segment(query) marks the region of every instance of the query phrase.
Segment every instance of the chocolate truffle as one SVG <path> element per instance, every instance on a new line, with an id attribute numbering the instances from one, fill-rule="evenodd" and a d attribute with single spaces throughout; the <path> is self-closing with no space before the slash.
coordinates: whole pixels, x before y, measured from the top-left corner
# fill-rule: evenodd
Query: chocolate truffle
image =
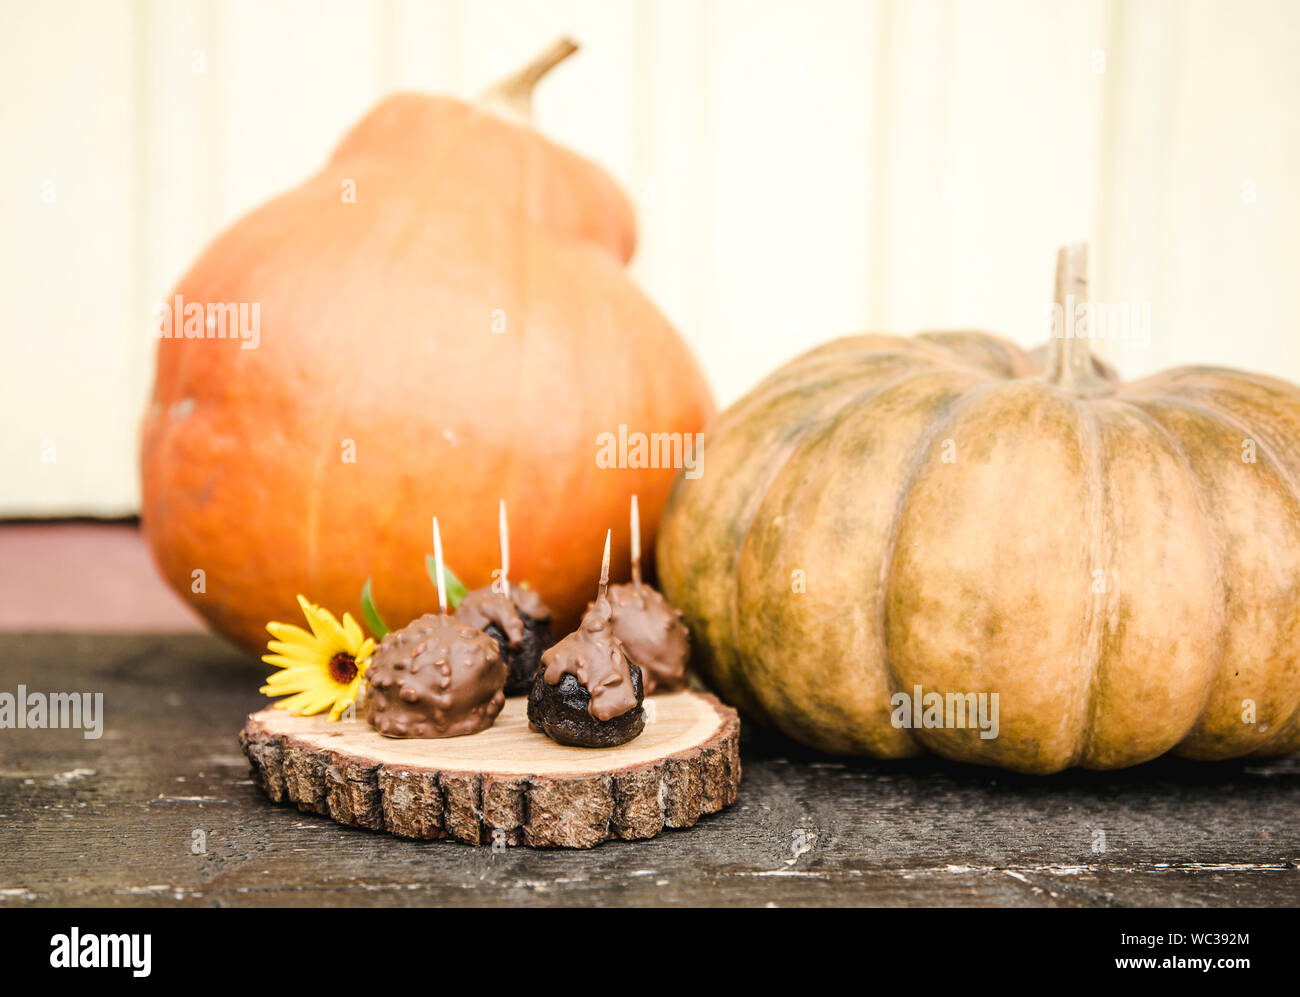
<path id="1" fill-rule="evenodd" d="M 612 747 L 629 742 L 641 733 L 644 726 L 642 670 L 629 660 L 620 641 L 612 632 L 609 602 L 600 602 L 582 618 L 581 627 L 542 654 L 542 667 L 534 678 L 527 709 L 530 726 L 561 744 L 584 747 Z"/>
<path id="2" fill-rule="evenodd" d="M 642 669 L 645 694 L 673 692 L 687 687 L 686 666 L 689 655 L 689 631 L 681 619 L 682 615 L 655 588 L 637 581 L 608 587 L 607 597 L 611 607 L 613 633 L 622 642 L 628 658 Z M 588 605 L 588 613 L 595 607 L 593 603 Z"/>
<path id="3" fill-rule="evenodd" d="M 556 643 L 551 628 L 551 611 L 535 591 L 525 586 L 511 585 L 509 597 L 490 586 L 472 591 L 465 595 L 456 611 L 457 620 L 483 631 L 497 642 L 500 654 L 509 668 L 505 689 L 506 696 L 526 694 L 539 667 L 542 653 Z"/>
<path id="4" fill-rule="evenodd" d="M 388 633 L 376 648 L 367 675 L 369 689 L 365 706 L 370 722 L 380 734 L 391 737 L 438 738 L 477 733 L 490 727 L 505 703 L 503 688 L 507 671 L 495 641 L 480 631 L 446 615 L 426 614 L 400 630 Z"/>

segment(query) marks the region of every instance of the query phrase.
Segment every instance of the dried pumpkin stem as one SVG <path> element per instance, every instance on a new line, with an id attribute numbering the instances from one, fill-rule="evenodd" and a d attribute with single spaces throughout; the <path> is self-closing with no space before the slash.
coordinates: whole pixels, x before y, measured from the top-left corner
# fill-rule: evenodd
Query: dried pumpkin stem
<path id="1" fill-rule="evenodd" d="M 532 93 L 538 82 L 552 69 L 578 50 L 578 45 L 569 38 L 561 38 L 553 43 L 522 68 L 494 84 L 482 93 L 478 101 L 479 105 L 517 122 L 532 123 Z"/>
<path id="2" fill-rule="evenodd" d="M 1074 324 L 1075 308 L 1088 302 L 1087 256 L 1089 248 L 1085 242 L 1062 247 L 1058 252 L 1055 282 L 1055 301 L 1058 321 L 1054 324 L 1053 337 L 1049 344 L 1049 358 L 1046 377 L 1049 382 L 1066 390 L 1084 395 L 1094 393 L 1103 387 L 1103 381 L 1096 375 L 1087 336 L 1077 334 Z"/>

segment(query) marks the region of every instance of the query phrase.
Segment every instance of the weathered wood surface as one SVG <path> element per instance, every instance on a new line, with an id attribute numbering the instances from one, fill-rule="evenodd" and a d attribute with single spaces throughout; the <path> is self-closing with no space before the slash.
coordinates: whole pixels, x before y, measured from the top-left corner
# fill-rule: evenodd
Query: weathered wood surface
<path id="1" fill-rule="evenodd" d="M 254 780 L 274 801 L 295 803 L 304 812 L 327 816 L 337 822 L 419 839 L 450 838 L 468 844 L 590 848 L 612 839 L 645 840 L 667 829 L 686 828 L 735 801 L 741 775 L 738 715 L 711 695 L 684 691 L 649 701 L 644 731 L 628 744 L 601 750 L 566 747 L 530 730 L 523 696 L 509 699 L 492 727 L 471 737 L 440 739 L 392 739 L 381 736 L 365 721 L 292 716 L 268 707 L 249 717 L 238 738 L 253 767 Z"/>
<path id="2" fill-rule="evenodd" d="M 1161 762 L 1116 774 L 1072 773 L 1040 780 L 927 760 L 898 764 L 835 761 L 812 756 L 783 742 L 753 737 L 742 743 L 744 777 L 737 803 L 691 828 L 642 842 L 611 842 L 589 851 L 472 848 L 451 842 L 419 842 L 352 828 L 270 803 L 252 782 L 236 736 L 247 714 L 264 704 L 256 689 L 266 669 L 207 637 L 0 635 L 0 691 L 91 691 L 105 694 L 106 727 L 101 740 L 86 740 L 76 731 L 0 730 L 0 905 L 417 905 L 422 904 L 581 905 L 1300 905 L 1300 759 L 1216 764 Z"/>

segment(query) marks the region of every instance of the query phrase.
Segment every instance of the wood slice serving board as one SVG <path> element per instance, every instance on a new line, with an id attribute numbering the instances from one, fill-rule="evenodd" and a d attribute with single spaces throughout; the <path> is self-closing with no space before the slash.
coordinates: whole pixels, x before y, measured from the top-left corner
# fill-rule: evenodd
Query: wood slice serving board
<path id="1" fill-rule="evenodd" d="M 740 777 L 738 714 L 712 696 L 688 691 L 649 698 L 644 733 L 626 745 L 605 750 L 561 746 L 528 728 L 525 697 L 510 698 L 492 728 L 479 734 L 443 739 L 393 739 L 380 736 L 365 720 L 329 722 L 324 716 L 298 717 L 270 707 L 250 716 L 240 736 L 241 746 L 252 764 L 254 779 L 275 802 L 294 802 L 300 810 L 329 816 L 336 821 L 413 838 L 450 838 L 469 843 L 587 848 L 612 838 L 645 839 L 666 828 L 683 828 L 735 801 Z"/>

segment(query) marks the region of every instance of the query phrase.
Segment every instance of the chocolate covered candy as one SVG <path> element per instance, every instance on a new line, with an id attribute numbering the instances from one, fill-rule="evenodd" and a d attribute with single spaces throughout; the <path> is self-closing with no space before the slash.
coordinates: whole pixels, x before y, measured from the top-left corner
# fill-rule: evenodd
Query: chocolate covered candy
<path id="1" fill-rule="evenodd" d="M 497 642 L 500 654 L 509 669 L 504 691 L 508 696 L 526 694 L 539 667 L 542 653 L 556 643 L 551 628 L 551 612 L 537 593 L 530 588 L 516 584 L 510 586 L 509 597 L 489 586 L 467 593 L 456 610 L 456 619 L 482 631 Z"/>
<path id="2" fill-rule="evenodd" d="M 527 707 L 530 726 L 561 744 L 585 747 L 612 747 L 632 741 L 644 728 L 642 670 L 629 660 L 621 643 L 612 631 L 610 603 L 601 600 L 584 616 L 578 630 L 564 638 L 542 655 L 542 666 L 534 678 Z"/>
<path id="3" fill-rule="evenodd" d="M 399 630 L 388 633 L 376 648 L 367 675 L 366 713 L 371 724 L 383 736 L 406 738 L 443 738 L 476 733 L 490 728 L 503 707 L 507 669 L 496 642 L 483 632 L 445 614 L 426 614 Z"/>
<path id="4" fill-rule="evenodd" d="M 681 619 L 682 615 L 655 588 L 637 581 L 609 586 L 607 594 L 612 613 L 612 631 L 621 642 L 630 660 L 642 669 L 645 694 L 674 692 L 687 686 L 686 666 L 689 655 L 689 631 Z M 594 602 L 588 605 L 588 613 L 596 606 Z"/>

